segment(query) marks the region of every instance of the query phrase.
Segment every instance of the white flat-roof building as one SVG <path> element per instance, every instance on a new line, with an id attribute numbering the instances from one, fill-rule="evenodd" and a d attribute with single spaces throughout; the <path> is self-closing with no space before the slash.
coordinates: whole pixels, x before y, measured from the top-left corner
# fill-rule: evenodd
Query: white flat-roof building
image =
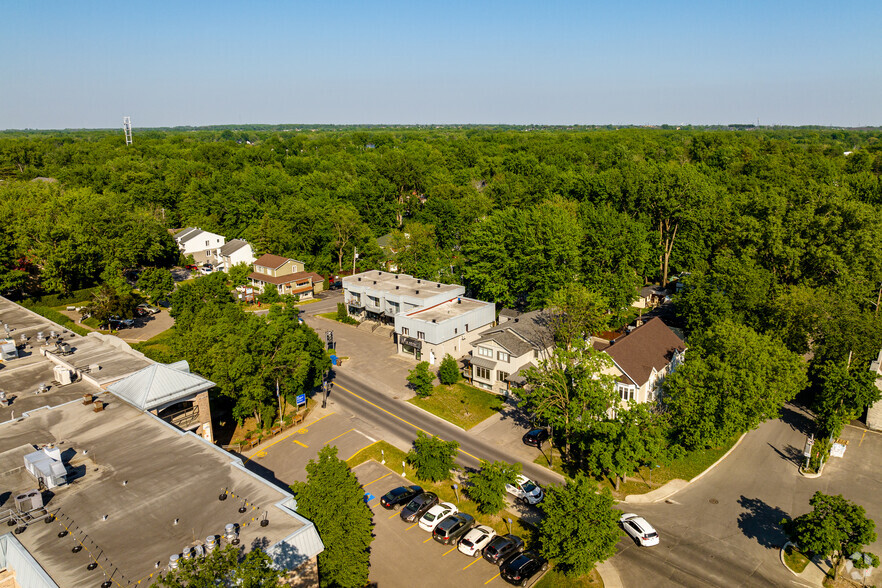
<path id="1" fill-rule="evenodd" d="M 398 352 L 435 365 L 448 353 L 457 358 L 471 350 L 470 344 L 487 328 L 493 325 L 495 318 L 495 304 L 464 297 L 465 288 L 460 285 L 445 284 L 421 279 L 405 274 L 396 274 L 383 271 L 372 270 L 343 278 L 344 299 L 349 315 L 362 320 L 373 320 L 394 326 L 395 340 Z"/>

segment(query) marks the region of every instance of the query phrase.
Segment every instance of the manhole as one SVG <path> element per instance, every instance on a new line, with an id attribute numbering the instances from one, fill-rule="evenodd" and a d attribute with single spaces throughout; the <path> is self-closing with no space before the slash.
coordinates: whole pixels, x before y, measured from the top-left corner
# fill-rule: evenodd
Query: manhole
<path id="1" fill-rule="evenodd" d="M 710 500 L 709 498 L 709 503 L 712 504 L 719 504 L 719 501 L 715 498 L 711 498 Z"/>

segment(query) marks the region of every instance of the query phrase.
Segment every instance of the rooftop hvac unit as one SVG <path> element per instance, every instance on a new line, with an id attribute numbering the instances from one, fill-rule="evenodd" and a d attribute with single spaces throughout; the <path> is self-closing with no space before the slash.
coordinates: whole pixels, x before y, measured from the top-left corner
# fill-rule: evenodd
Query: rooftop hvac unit
<path id="1" fill-rule="evenodd" d="M 0 341 L 0 360 L 6 360 L 6 361 L 18 358 L 18 354 L 16 346 L 12 339 L 4 339 Z"/>
<path id="2" fill-rule="evenodd" d="M 34 490 L 18 495 L 15 498 L 16 509 L 20 512 L 26 512 L 43 507 L 43 503 L 42 494 L 37 490 Z"/>
<path id="3" fill-rule="evenodd" d="M 54 374 L 55 381 L 62 385 L 70 384 L 72 381 L 71 374 L 70 370 L 61 365 L 56 365 L 53 370 Z"/>
<path id="4" fill-rule="evenodd" d="M 61 451 L 57 448 L 45 448 L 24 456 L 25 467 L 29 473 L 39 480 L 42 480 L 46 487 L 50 489 L 60 486 L 66 483 L 66 469 L 61 460 Z"/>

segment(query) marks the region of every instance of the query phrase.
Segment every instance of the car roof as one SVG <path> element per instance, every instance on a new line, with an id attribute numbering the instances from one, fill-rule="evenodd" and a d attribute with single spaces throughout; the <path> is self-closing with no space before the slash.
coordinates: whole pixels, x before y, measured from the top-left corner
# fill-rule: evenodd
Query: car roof
<path id="1" fill-rule="evenodd" d="M 517 482 L 521 484 L 523 484 L 531 480 L 522 474 L 518 474 L 517 477 Z"/>
<path id="2" fill-rule="evenodd" d="M 456 510 L 456 506 L 448 502 L 442 502 L 435 505 L 428 511 L 431 512 L 438 512 L 438 511 L 451 509 Z"/>
<path id="3" fill-rule="evenodd" d="M 643 531 L 648 533 L 651 532 L 655 532 L 655 529 L 642 517 L 634 515 L 636 516 L 631 517 L 625 520 L 633 523 L 639 527 Z"/>

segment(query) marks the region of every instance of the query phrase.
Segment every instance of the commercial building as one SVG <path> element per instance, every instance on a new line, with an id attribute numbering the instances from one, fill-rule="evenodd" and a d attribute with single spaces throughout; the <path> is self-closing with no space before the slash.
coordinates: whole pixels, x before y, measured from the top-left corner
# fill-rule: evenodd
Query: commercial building
<path id="1" fill-rule="evenodd" d="M 361 320 L 370 320 L 393 326 L 398 352 L 434 364 L 448 353 L 457 358 L 470 350 L 472 342 L 487 328 L 493 325 L 495 318 L 495 304 L 464 297 L 464 286 L 446 284 L 421 279 L 408 275 L 372 270 L 343 278 L 344 302 L 350 315 Z"/>

